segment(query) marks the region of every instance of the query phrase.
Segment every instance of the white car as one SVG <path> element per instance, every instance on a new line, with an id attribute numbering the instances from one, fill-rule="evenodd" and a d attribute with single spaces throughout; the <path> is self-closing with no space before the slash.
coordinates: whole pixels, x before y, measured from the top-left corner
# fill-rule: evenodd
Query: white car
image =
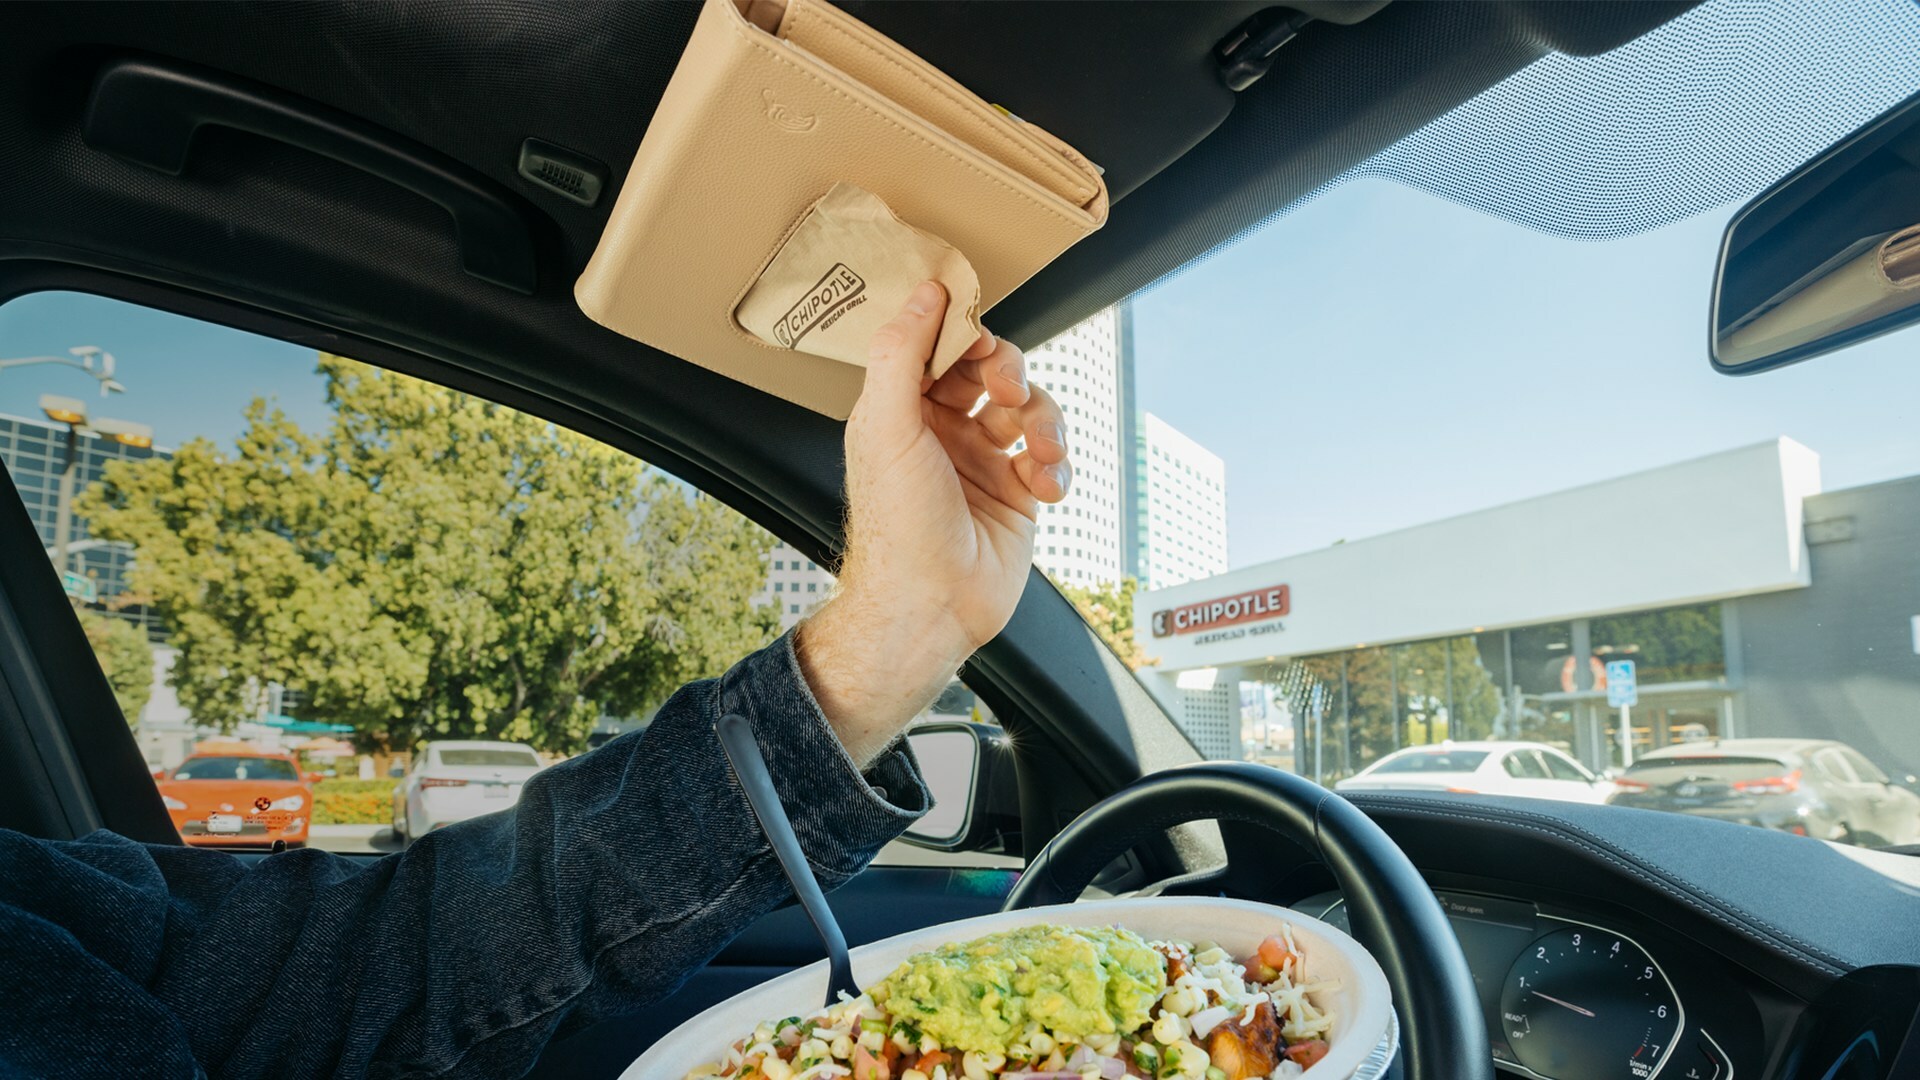
<path id="1" fill-rule="evenodd" d="M 1503 741 L 1461 741 L 1406 748 L 1387 755 L 1352 777 L 1335 783 L 1337 792 L 1423 790 L 1532 797 L 1602 805 L 1615 790 L 1613 782 L 1594 774 L 1560 750 L 1542 743 Z"/>
<path id="2" fill-rule="evenodd" d="M 524 784 L 544 767 L 536 752 L 526 744 L 495 741 L 437 741 L 424 744 L 402 782 L 394 787 L 392 830 L 403 842 L 419 838 L 435 828 L 507 808 L 517 804 Z"/>

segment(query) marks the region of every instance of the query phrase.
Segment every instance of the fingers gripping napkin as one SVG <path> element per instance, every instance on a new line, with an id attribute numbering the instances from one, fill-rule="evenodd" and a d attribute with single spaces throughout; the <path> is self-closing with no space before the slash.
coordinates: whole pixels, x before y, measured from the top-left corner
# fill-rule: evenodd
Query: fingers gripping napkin
<path id="1" fill-rule="evenodd" d="M 935 280 L 945 287 L 950 301 L 930 366 L 930 375 L 942 375 L 983 332 L 978 319 L 979 281 L 967 259 L 948 243 L 900 221 L 880 198 L 852 184 L 838 183 L 808 211 L 734 311 L 740 326 L 769 344 L 865 367 L 871 335 L 903 306 L 919 281 Z"/>

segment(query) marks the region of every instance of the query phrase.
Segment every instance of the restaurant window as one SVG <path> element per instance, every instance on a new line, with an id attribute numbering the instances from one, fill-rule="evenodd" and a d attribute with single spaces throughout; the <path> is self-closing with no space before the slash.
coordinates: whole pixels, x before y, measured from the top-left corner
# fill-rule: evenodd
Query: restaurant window
<path id="1" fill-rule="evenodd" d="M 1715 603 L 1590 619 L 1591 652 L 1601 661 L 1633 659 L 1637 682 L 1644 685 L 1690 682 L 1721 682 L 1726 676 L 1721 606 Z"/>

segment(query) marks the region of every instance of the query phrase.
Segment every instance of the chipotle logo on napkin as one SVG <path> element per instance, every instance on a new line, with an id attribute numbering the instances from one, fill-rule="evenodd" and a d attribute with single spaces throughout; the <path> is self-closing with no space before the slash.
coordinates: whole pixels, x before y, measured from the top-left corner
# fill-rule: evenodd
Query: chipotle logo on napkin
<path id="1" fill-rule="evenodd" d="M 866 300 L 864 280 L 843 263 L 835 263 L 825 276 L 796 303 L 773 329 L 776 342 L 788 348 L 798 348 L 798 342 L 812 329 L 826 329 L 850 308 Z"/>
<path id="2" fill-rule="evenodd" d="M 946 242 L 900 221 L 880 198 L 852 184 L 839 183 L 810 208 L 734 310 L 739 326 L 766 343 L 865 367 L 872 333 L 898 313 L 916 284 L 926 279 L 941 282 L 949 296 L 949 305 L 929 368 L 932 375 L 942 374 L 982 333 L 977 316 L 979 289 L 977 276 L 963 255 Z"/>

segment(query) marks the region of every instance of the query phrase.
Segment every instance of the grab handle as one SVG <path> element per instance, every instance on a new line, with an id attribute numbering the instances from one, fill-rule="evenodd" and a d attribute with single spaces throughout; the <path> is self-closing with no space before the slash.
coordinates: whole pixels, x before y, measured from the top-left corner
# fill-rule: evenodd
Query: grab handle
<path id="1" fill-rule="evenodd" d="M 185 172 L 197 132 L 205 126 L 227 127 L 286 143 L 363 170 L 431 200 L 451 214 L 464 269 L 475 277 L 524 294 L 533 294 L 537 280 L 532 235 L 509 190 L 449 156 L 336 109 L 237 78 L 183 65 L 127 58 L 107 65 L 97 76 L 81 131 L 87 144 L 101 151 L 175 176 Z"/>

